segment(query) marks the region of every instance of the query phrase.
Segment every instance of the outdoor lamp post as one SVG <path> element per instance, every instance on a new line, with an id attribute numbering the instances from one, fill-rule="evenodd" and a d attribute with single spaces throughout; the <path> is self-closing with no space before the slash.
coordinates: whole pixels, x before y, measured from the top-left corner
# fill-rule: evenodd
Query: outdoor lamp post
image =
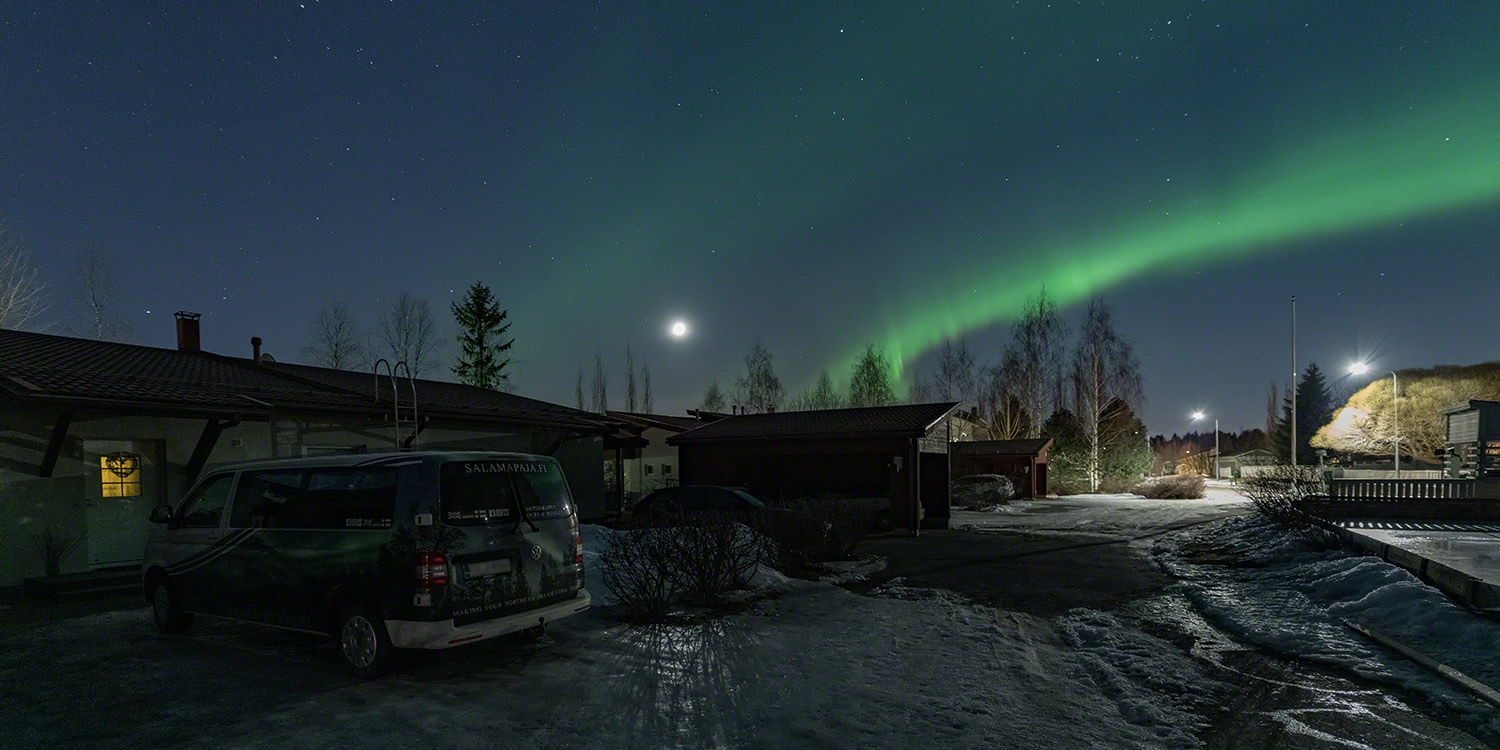
<path id="1" fill-rule="evenodd" d="M 1214 479 L 1220 479 L 1219 452 L 1219 423 L 1217 417 L 1213 417 L 1215 434 L 1214 453 Z M 1201 411 L 1197 411 L 1191 416 L 1195 420 L 1204 419 L 1206 415 Z"/>
<path id="2" fill-rule="evenodd" d="M 1392 376 L 1393 382 L 1393 414 L 1394 458 L 1393 465 L 1396 479 L 1400 479 L 1399 450 L 1399 415 L 1398 382 L 1397 375 L 1394 370 L 1388 370 Z M 1350 372 L 1357 375 L 1366 373 L 1371 368 L 1365 363 L 1356 363 L 1350 367 Z"/>

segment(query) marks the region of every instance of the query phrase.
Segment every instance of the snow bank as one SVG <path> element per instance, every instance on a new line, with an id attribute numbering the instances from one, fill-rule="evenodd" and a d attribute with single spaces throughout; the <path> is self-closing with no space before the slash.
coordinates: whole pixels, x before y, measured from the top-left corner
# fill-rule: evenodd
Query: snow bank
<path id="1" fill-rule="evenodd" d="M 1284 654 L 1336 666 L 1364 677 L 1398 684 L 1418 692 L 1493 730 L 1500 727 L 1491 708 L 1419 666 L 1395 654 L 1345 626 L 1344 619 L 1371 626 L 1491 686 L 1500 688 L 1500 624 L 1472 614 L 1400 568 L 1370 556 L 1356 556 L 1342 550 L 1315 550 L 1302 539 L 1256 517 L 1238 517 L 1157 540 L 1151 552 L 1162 566 L 1181 581 L 1178 588 L 1210 622 L 1244 641 Z"/>

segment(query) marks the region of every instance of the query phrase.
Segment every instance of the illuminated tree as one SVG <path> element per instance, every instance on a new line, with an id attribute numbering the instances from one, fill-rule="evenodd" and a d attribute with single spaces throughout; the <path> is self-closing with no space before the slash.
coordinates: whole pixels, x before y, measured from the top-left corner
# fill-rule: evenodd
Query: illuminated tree
<path id="1" fill-rule="evenodd" d="M 1105 455 L 1108 449 L 1117 447 L 1136 429 L 1133 420 L 1121 419 L 1122 412 L 1130 410 L 1131 404 L 1140 402 L 1143 391 L 1139 367 L 1131 346 L 1114 328 L 1110 309 L 1101 296 L 1089 302 L 1074 355 L 1071 376 L 1074 388 L 1073 412 L 1078 420 L 1084 443 L 1083 473 L 1091 491 L 1098 491 L 1107 471 L 1107 464 L 1112 458 Z M 1141 435 L 1142 445 L 1146 436 Z"/>
<path id="2" fill-rule="evenodd" d="M 1395 432 L 1399 431 L 1402 454 L 1417 457 L 1433 457 L 1446 446 L 1446 419 L 1442 409 L 1469 400 L 1500 400 L 1500 362 L 1466 366 L 1446 366 L 1397 372 L 1400 389 L 1399 404 L 1393 402 L 1391 377 L 1378 378 L 1353 394 L 1316 433 L 1310 441 L 1311 446 L 1351 453 L 1386 455 L 1393 453 Z"/>
<path id="3" fill-rule="evenodd" d="M 867 344 L 865 350 L 857 359 L 851 371 L 849 394 L 849 407 L 889 406 L 897 402 L 892 382 L 890 367 L 882 349 L 876 348 L 874 344 Z"/>
<path id="4" fill-rule="evenodd" d="M 987 438 L 993 440 L 1020 439 L 1030 433 L 1031 421 L 1019 399 L 1008 387 L 1007 382 L 998 368 L 987 368 L 978 395 L 978 415 L 988 429 Z"/>
<path id="5" fill-rule="evenodd" d="M 342 302 L 331 302 L 319 309 L 313 321 L 311 341 L 303 350 L 310 364 L 322 367 L 345 370 L 365 369 L 368 365 L 367 357 L 360 342 L 358 327 L 347 305 Z"/>
<path id="6" fill-rule="evenodd" d="M 458 343 L 460 347 L 460 356 L 451 367 L 460 382 L 482 388 L 509 391 L 509 377 L 505 370 L 511 360 L 503 354 L 513 348 L 514 338 L 503 340 L 512 323 L 507 322 L 508 312 L 500 308 L 487 285 L 477 281 L 469 288 L 461 302 L 452 304 L 452 310 L 459 327 Z"/>

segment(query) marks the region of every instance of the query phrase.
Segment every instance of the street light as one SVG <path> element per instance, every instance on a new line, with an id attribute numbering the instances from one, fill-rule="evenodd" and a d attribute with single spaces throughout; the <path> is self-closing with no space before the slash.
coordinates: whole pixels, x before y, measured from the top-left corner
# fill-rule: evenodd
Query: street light
<path id="1" fill-rule="evenodd" d="M 1387 370 L 1392 375 L 1393 383 L 1393 405 L 1394 465 L 1395 478 L 1400 479 L 1399 448 L 1399 415 L 1398 382 L 1397 375 L 1394 370 Z M 1368 372 L 1370 368 L 1366 363 L 1359 362 L 1350 366 L 1349 371 L 1353 374 L 1359 375 Z"/>
<path id="2" fill-rule="evenodd" d="M 1217 417 L 1214 417 L 1214 430 L 1215 434 L 1214 453 L 1214 479 L 1220 479 L 1219 452 L 1219 423 Z M 1193 420 L 1203 419 L 1207 415 L 1202 411 L 1195 411 L 1192 416 Z"/>

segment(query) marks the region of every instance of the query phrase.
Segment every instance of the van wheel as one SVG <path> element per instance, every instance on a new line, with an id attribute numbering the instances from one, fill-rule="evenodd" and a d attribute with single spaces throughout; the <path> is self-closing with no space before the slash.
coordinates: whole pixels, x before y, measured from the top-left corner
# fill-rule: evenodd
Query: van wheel
<path id="1" fill-rule="evenodd" d="M 169 579 L 162 577 L 155 582 L 151 597 L 155 625 L 162 634 L 183 634 L 189 630 L 193 620 L 192 614 L 182 610 L 178 593 Z"/>
<path id="2" fill-rule="evenodd" d="M 391 667 L 394 650 L 383 620 L 373 615 L 367 607 L 356 605 L 345 610 L 339 621 L 337 636 L 340 656 L 346 668 L 355 676 L 365 679 L 377 678 L 387 673 Z"/>

